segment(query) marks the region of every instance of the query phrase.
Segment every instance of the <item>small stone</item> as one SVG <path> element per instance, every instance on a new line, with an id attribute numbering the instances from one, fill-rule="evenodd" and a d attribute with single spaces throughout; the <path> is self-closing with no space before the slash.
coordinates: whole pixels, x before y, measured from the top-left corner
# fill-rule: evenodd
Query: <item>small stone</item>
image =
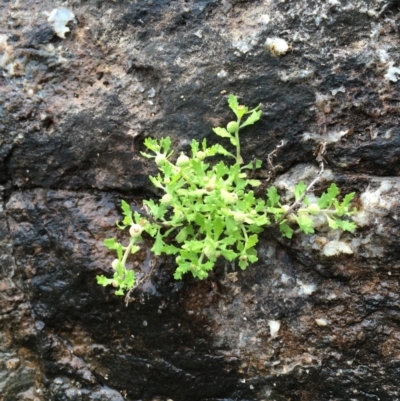
<path id="1" fill-rule="evenodd" d="M 17 358 L 11 358 L 5 362 L 5 364 L 8 370 L 14 370 L 18 368 L 20 364 L 20 360 Z"/>

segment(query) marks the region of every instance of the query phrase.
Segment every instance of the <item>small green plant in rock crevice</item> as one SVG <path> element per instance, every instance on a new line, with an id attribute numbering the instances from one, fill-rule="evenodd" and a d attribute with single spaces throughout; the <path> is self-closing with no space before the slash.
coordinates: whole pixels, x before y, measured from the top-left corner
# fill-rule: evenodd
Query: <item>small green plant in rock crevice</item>
<path id="1" fill-rule="evenodd" d="M 123 221 L 117 224 L 121 230 L 129 228 L 130 242 L 125 246 L 111 238 L 105 240 L 105 245 L 116 252 L 117 258 L 111 263 L 115 273 L 111 279 L 102 275 L 97 277 L 98 283 L 104 286 L 112 284 L 116 289 L 116 294 L 121 295 L 135 286 L 135 272 L 127 267 L 128 257 L 138 251 L 144 231 L 154 238 L 153 252 L 157 255 L 176 255 L 177 268 L 174 274 L 175 279 L 181 279 L 184 274 L 190 272 L 195 278 L 206 279 L 219 257 L 231 262 L 236 261 L 241 269 L 246 269 L 249 264 L 257 261 L 257 250 L 258 234 L 268 227 L 277 226 L 284 237 L 291 238 L 296 226 L 306 234 L 314 233 L 314 217 L 323 213 L 330 228 L 354 231 L 355 224 L 343 218 L 355 212 L 349 207 L 355 193 L 348 194 L 339 202 L 339 190 L 333 183 L 325 193 L 311 203 L 305 196 L 314 183 L 308 186 L 302 181 L 295 186 L 293 205 L 283 204 L 275 186 L 268 187 L 265 198 L 257 198 L 252 188 L 261 185 L 260 181 L 249 178 L 249 171 L 261 168 L 261 160 L 255 160 L 245 165 L 241 156 L 239 132 L 244 128 L 257 122 L 261 117 L 260 105 L 250 111 L 246 106 L 239 105 L 237 97 L 230 95 L 228 99 L 229 106 L 236 116 L 236 120 L 229 122 L 225 128 L 218 127 L 213 130 L 216 135 L 228 139 L 235 149 L 233 154 L 219 144 L 208 146 L 204 139 L 201 144 L 194 139 L 191 143 L 191 156 L 181 153 L 176 160 L 172 161 L 171 141 L 169 137 L 158 140 L 147 138 L 144 143 L 150 153 L 141 153 L 144 157 L 153 158 L 159 169 L 159 175 L 150 178 L 153 185 L 164 193 L 158 203 L 151 199 L 143 202 L 147 214 L 134 213 L 126 202 L 122 200 Z M 211 165 L 208 158 L 216 155 L 223 156 L 224 160 Z"/>

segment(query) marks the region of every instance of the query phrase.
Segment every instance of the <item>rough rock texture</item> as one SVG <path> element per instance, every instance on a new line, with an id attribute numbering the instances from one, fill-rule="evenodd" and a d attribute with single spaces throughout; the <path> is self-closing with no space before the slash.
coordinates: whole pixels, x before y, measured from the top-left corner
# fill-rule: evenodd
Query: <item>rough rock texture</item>
<path id="1" fill-rule="evenodd" d="M 399 227 L 400 163 L 399 94 L 400 58 L 398 2 L 345 0 L 310 1 L 234 0 L 71 0 L 66 4 L 56 0 L 3 0 L 0 4 L 0 180 L 2 195 L 0 214 L 0 400 L 5 401 L 99 401 L 346 400 L 399 400 L 400 350 L 400 242 Z M 188 278 L 178 282 L 172 279 L 173 262 L 152 257 L 146 245 L 134 262 L 139 274 L 152 272 L 150 280 L 134 293 L 135 301 L 126 308 L 122 299 L 95 284 L 95 275 L 108 271 L 112 257 L 102 246 L 103 239 L 116 235 L 115 223 L 122 197 L 138 207 L 144 197 L 155 196 L 147 178 L 156 168 L 139 154 L 144 137 L 172 136 L 176 151 L 187 149 L 191 138 L 215 140 L 210 128 L 229 120 L 225 95 L 233 92 L 249 105 L 264 104 L 262 121 L 247 131 L 243 145 L 245 158 L 264 158 L 284 139 L 277 161 L 282 168 L 276 182 L 282 193 L 299 179 L 311 180 L 318 171 L 313 153 L 317 143 L 328 141 L 325 176 L 316 190 L 323 190 L 330 181 L 336 181 L 344 191 L 356 191 L 359 213 L 354 217 L 360 227 L 354 234 L 332 233 L 322 230 L 311 236 L 298 234 L 289 242 L 273 231 L 265 233 L 259 246 L 260 262 L 243 272 L 223 263 L 209 279 L 200 283 Z M 45 14 L 62 5 L 76 15 L 64 40 L 56 36 Z M 279 56 L 264 44 L 268 38 L 284 38 L 290 46 L 288 53 Z"/>

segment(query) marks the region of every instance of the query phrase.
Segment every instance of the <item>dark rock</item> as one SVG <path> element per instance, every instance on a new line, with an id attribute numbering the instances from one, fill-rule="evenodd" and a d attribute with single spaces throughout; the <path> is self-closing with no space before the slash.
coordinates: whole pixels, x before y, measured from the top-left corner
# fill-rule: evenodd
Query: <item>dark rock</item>
<path id="1" fill-rule="evenodd" d="M 78 19 L 64 39 L 56 38 L 44 12 L 54 9 L 54 1 L 0 2 L 2 36 L 0 40 L 0 178 L 2 197 L 0 220 L 0 390 L 4 400 L 55 401 L 142 401 L 351 400 L 398 400 L 400 320 L 399 261 L 399 185 L 398 74 L 390 68 L 399 66 L 398 1 L 297 2 L 188 0 L 179 2 L 147 0 L 129 1 L 73 0 L 69 6 Z M 188 277 L 179 282 L 173 281 L 174 260 L 151 257 L 149 238 L 132 261 L 139 276 L 152 272 L 128 306 L 109 289 L 97 286 L 95 275 L 109 272 L 113 256 L 103 247 L 103 239 L 122 235 L 113 224 L 120 218 L 119 203 L 123 197 L 139 211 L 142 199 L 158 196 L 147 177 L 157 171 L 151 160 L 141 157 L 144 137 L 171 137 L 176 153 L 188 150 L 191 139 L 218 142 L 210 128 L 227 123 L 232 116 L 225 103 L 229 92 L 238 95 L 243 103 L 254 106 L 262 102 L 262 121 L 242 132 L 243 157 L 263 159 L 261 197 L 267 188 L 267 156 L 284 140 L 275 160 L 278 174 L 274 180 L 282 195 L 300 179 L 309 182 L 319 172 L 314 150 L 326 141 L 325 172 L 314 191 L 321 193 L 335 180 L 344 193 L 356 191 L 356 233 L 331 233 L 322 229 L 311 235 L 296 234 L 290 242 L 272 230 L 260 237 L 259 262 L 243 272 L 222 263 L 207 281 L 198 282 Z M 273 55 L 265 45 L 266 38 L 284 38 L 292 48 L 282 56 Z M 270 325 L 280 325 L 277 335 L 272 337 Z M 341 254 L 333 245 L 338 243 L 349 251 Z"/>

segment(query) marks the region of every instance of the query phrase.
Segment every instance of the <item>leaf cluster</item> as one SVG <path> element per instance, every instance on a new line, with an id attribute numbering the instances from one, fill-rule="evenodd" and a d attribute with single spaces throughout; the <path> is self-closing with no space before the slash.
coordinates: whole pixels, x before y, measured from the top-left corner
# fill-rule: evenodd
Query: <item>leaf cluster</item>
<path id="1" fill-rule="evenodd" d="M 314 216 L 323 213 L 330 228 L 351 231 L 355 229 L 354 223 L 342 218 L 353 214 L 350 205 L 355 193 L 346 195 L 341 202 L 338 198 L 339 190 L 334 183 L 312 204 L 306 197 L 307 186 L 303 181 L 297 184 L 294 191 L 295 205 L 282 204 L 280 195 L 274 186 L 269 187 L 264 198 L 256 198 L 253 188 L 261 185 L 260 181 L 250 178 L 248 170 L 261 168 L 262 161 L 256 160 L 244 166 L 240 151 L 239 130 L 256 122 L 261 118 L 260 106 L 250 110 L 245 106 L 239 105 L 237 97 L 230 95 L 227 102 L 237 118 L 225 127 L 214 128 L 214 133 L 223 138 L 228 138 L 236 151 L 232 153 L 220 144 L 208 146 L 205 140 L 191 142 L 191 155 L 181 153 L 176 160 L 172 161 L 171 141 L 169 137 L 158 140 L 147 138 L 144 143 L 150 153 L 142 152 L 143 157 L 154 159 L 159 171 L 157 176 L 150 177 L 151 183 L 164 194 L 159 201 L 147 200 L 143 202 L 148 214 L 146 218 L 137 213 L 133 213 L 127 203 L 122 200 L 123 221 L 117 224 L 120 229 L 130 228 L 131 237 L 128 245 L 124 246 L 112 238 L 105 241 L 105 245 L 116 252 L 117 256 L 112 265 L 114 272 L 113 278 L 97 277 L 100 285 L 112 285 L 118 288 L 116 294 L 121 295 L 135 285 L 134 271 L 126 268 L 127 256 L 138 251 L 143 231 L 155 239 L 152 250 L 156 255 L 175 255 L 177 266 L 174 275 L 175 279 L 181 279 L 183 275 L 190 272 L 196 278 L 205 279 L 220 257 L 232 262 L 236 261 L 242 270 L 258 260 L 256 248 L 259 234 L 268 226 L 278 226 L 283 236 L 291 238 L 296 227 L 306 233 L 314 233 Z M 222 161 L 213 164 L 210 158 L 217 155 L 224 157 Z"/>

